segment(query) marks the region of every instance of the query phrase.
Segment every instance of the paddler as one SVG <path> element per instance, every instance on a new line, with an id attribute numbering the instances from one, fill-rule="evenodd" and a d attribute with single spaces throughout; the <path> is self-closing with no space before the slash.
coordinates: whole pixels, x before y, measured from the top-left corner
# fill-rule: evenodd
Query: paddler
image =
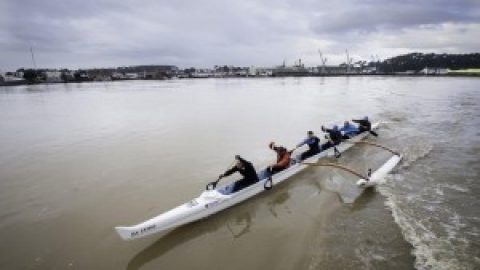
<path id="1" fill-rule="evenodd" d="M 232 193 L 242 189 L 259 181 L 256 171 L 252 163 L 242 158 L 238 154 L 235 157 L 235 165 L 230 169 L 221 174 L 218 179 L 217 182 L 222 178 L 230 175 L 238 171 L 243 177 L 241 180 L 236 181 L 231 191 Z"/>
<path id="2" fill-rule="evenodd" d="M 320 140 L 318 137 L 314 135 L 313 131 L 308 131 L 307 134 L 307 138 L 298 144 L 297 145 L 295 149 L 296 149 L 306 144 L 307 145 L 309 149 L 300 155 L 300 160 L 304 160 L 321 152 L 320 145 L 319 146 Z"/>
<path id="3" fill-rule="evenodd" d="M 333 125 L 332 129 L 325 128 L 323 125 L 321 128 L 322 131 L 328 134 L 329 143 L 328 141 L 325 145 L 327 144 L 327 148 L 340 144 L 342 140 L 342 134 L 339 129 L 337 125 Z M 323 150 L 327 149 L 325 148 L 321 149 Z"/>
<path id="4" fill-rule="evenodd" d="M 358 129 L 359 129 L 359 133 L 366 132 L 364 131 L 369 131 L 372 135 L 377 136 L 379 135 L 375 132 L 371 130 L 371 122 L 370 122 L 368 117 L 366 116 L 362 119 L 357 119 L 359 120 L 352 119 L 352 122 L 358 123 L 359 124 Z"/>
<path id="5" fill-rule="evenodd" d="M 359 129 L 354 125 L 349 122 L 350 121 L 345 121 L 343 126 L 339 129 L 342 133 L 342 138 L 345 139 L 349 139 L 355 136 L 359 133 Z"/>
<path id="6" fill-rule="evenodd" d="M 268 167 L 268 173 L 273 174 L 283 170 L 289 166 L 290 162 L 290 156 L 291 154 L 285 147 L 281 146 L 276 146 L 274 142 L 269 143 L 269 148 L 276 152 L 277 156 L 277 162 L 274 164 Z"/>
<path id="7" fill-rule="evenodd" d="M 334 147 L 335 156 L 338 158 L 341 154 L 335 146 L 341 143 L 342 139 L 342 134 L 339 129 L 337 125 L 333 125 L 332 129 L 328 129 L 323 126 L 321 128 L 322 131 L 328 133 L 325 137 L 329 140 L 327 142 L 322 145 L 322 151 L 327 149 L 331 147 Z"/>

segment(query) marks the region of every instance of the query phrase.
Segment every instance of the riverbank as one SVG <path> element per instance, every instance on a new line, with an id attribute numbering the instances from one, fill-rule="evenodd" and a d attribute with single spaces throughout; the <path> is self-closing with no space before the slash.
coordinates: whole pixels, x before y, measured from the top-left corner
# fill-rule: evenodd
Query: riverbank
<path id="1" fill-rule="evenodd" d="M 213 78 L 217 79 L 234 78 L 244 78 L 263 79 L 275 77 L 278 78 L 301 77 L 384 77 L 440 77 L 474 77 L 472 78 L 480 77 L 480 73 L 474 72 L 470 72 L 467 71 L 463 72 L 457 72 L 450 74 L 407 74 L 403 73 L 393 74 L 389 73 L 367 74 L 357 74 L 353 73 L 349 74 L 297 74 L 289 76 L 232 76 L 212 77 L 208 76 L 202 77 L 184 77 L 180 78 L 176 77 L 159 79 L 126 79 L 102 80 L 65 81 L 47 82 L 28 82 L 24 81 L 4 82 L 0 82 L 0 86 L 4 86 L 33 85 L 56 84 L 64 84 L 87 83 L 107 82 L 114 81 L 152 81 L 175 80 L 204 79 Z"/>

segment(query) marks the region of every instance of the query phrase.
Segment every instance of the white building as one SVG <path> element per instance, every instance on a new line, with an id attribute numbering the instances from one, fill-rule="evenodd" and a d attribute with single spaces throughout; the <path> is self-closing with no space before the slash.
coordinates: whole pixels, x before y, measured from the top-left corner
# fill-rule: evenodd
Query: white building
<path id="1" fill-rule="evenodd" d="M 240 69 L 242 70 L 235 71 L 235 76 L 245 77 L 248 76 L 248 72 L 249 73 L 247 69 Z"/>
<path id="2" fill-rule="evenodd" d="M 62 73 L 60 71 L 54 70 L 52 71 L 45 71 L 46 82 L 52 83 L 61 82 L 62 82 Z"/>
<path id="3" fill-rule="evenodd" d="M 206 78 L 213 77 L 214 73 L 214 72 L 208 69 L 197 69 L 190 75 L 194 78 Z"/>
<path id="4" fill-rule="evenodd" d="M 111 75 L 111 77 L 113 80 L 118 79 L 122 79 L 126 78 L 124 76 L 124 74 L 117 72 L 113 72 Z"/>
<path id="5" fill-rule="evenodd" d="M 139 79 L 140 76 L 136 73 L 125 73 L 125 79 Z"/>
<path id="6" fill-rule="evenodd" d="M 272 76 L 273 73 L 272 68 L 257 67 L 251 66 L 253 67 L 249 67 L 247 72 L 248 74 L 248 76 L 252 76 L 265 77 Z"/>
<path id="7" fill-rule="evenodd" d="M 418 72 L 420 73 L 418 74 L 431 75 L 443 75 L 447 74 L 449 70 L 445 68 L 438 68 L 426 67 Z"/>
<path id="8" fill-rule="evenodd" d="M 248 68 L 248 76 L 257 76 L 257 71 L 256 67 L 252 66 Z"/>
<path id="9" fill-rule="evenodd" d="M 6 73 L 0 72 L 0 82 L 8 83 L 10 84 L 14 84 L 21 83 L 25 81 L 23 78 L 16 77 L 14 73 L 10 73 L 8 72 Z"/>

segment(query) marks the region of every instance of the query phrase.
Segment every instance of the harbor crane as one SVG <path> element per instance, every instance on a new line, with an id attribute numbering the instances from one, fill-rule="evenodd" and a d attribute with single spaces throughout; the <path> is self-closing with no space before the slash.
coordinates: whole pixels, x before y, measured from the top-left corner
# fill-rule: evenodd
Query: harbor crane
<path id="1" fill-rule="evenodd" d="M 351 66 L 353 61 L 353 57 L 352 59 L 349 54 L 348 49 L 346 49 L 346 57 L 347 73 L 350 73 L 351 71 Z"/>
<path id="2" fill-rule="evenodd" d="M 322 52 L 319 49 L 318 52 L 322 63 L 322 67 L 321 72 L 324 73 L 326 72 L 326 66 L 327 58 L 323 56 Z"/>

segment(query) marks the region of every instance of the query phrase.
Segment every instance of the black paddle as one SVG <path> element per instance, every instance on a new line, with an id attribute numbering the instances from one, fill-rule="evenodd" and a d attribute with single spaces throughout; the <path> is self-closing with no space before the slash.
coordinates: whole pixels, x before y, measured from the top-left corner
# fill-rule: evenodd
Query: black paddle
<path id="1" fill-rule="evenodd" d="M 335 147 L 337 146 L 333 146 L 334 152 L 335 159 L 336 157 L 337 159 L 341 157 L 341 152 Z"/>
<path id="2" fill-rule="evenodd" d="M 206 190 L 211 190 L 215 189 L 217 185 L 221 178 L 220 176 L 216 181 L 209 182 L 206 186 Z"/>

